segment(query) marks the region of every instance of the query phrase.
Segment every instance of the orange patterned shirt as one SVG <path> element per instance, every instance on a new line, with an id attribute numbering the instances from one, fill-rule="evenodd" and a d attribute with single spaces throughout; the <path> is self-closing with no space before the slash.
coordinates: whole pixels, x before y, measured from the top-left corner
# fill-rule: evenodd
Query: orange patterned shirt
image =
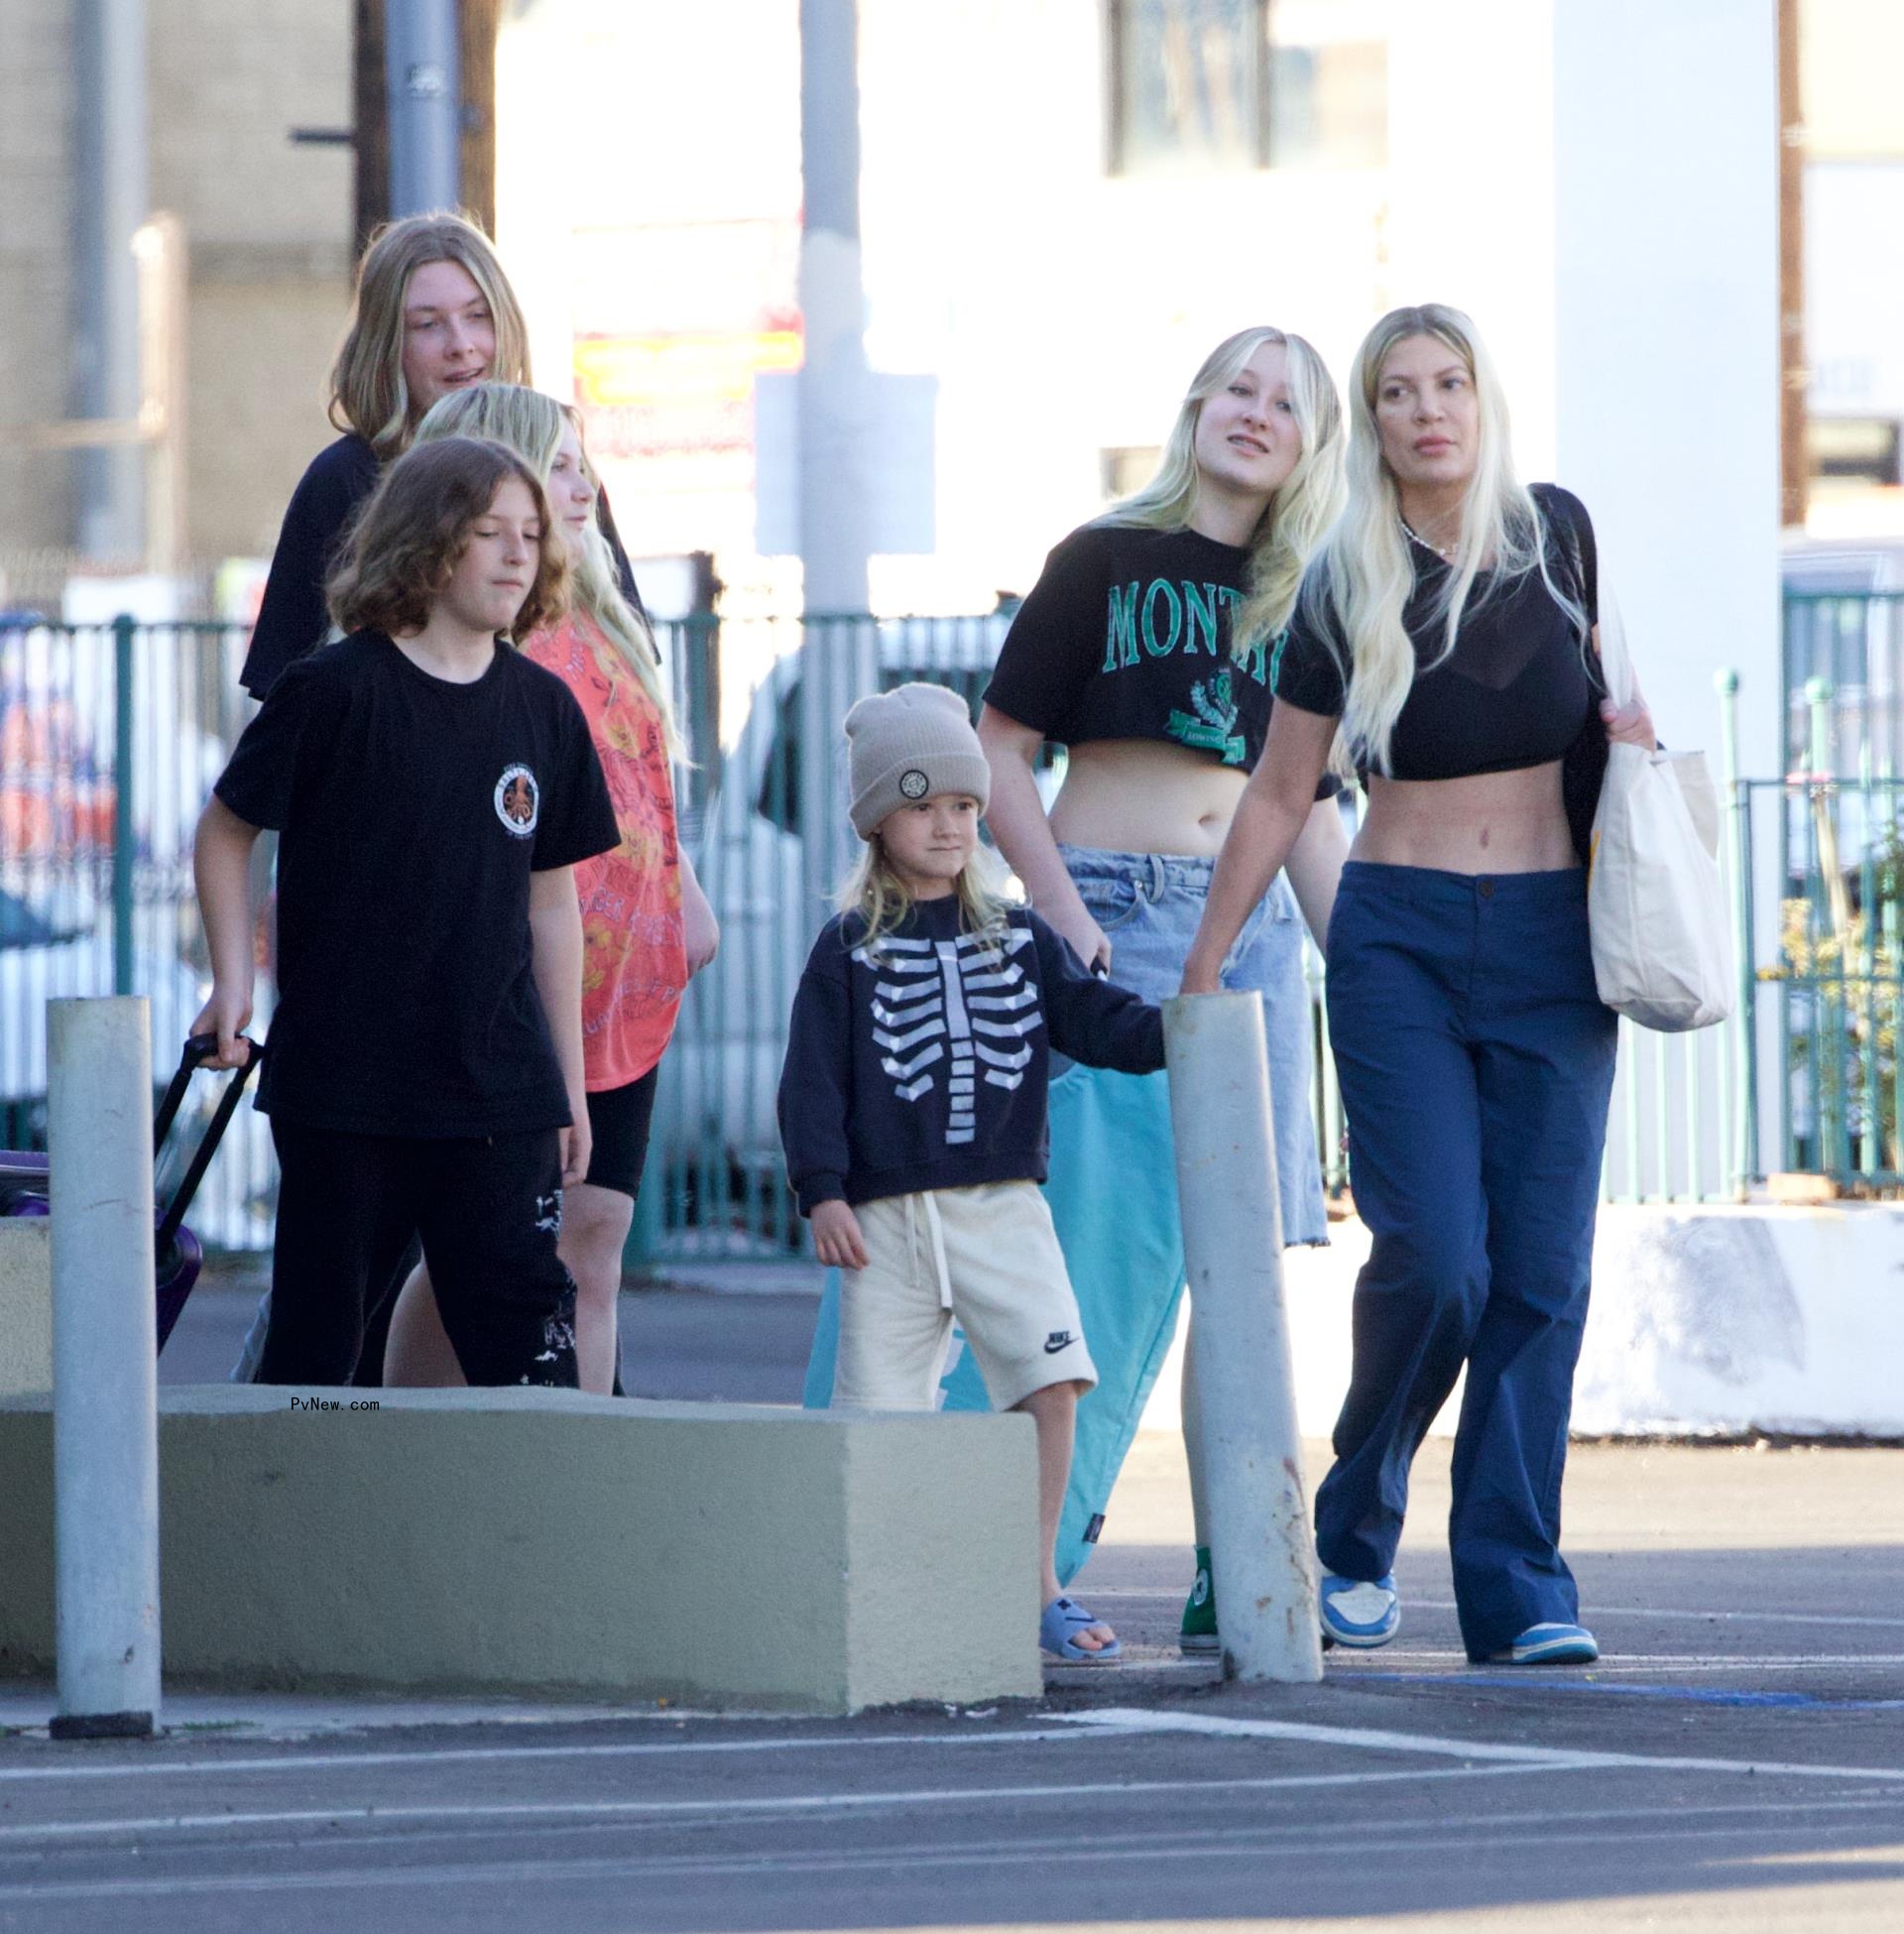
<path id="1" fill-rule="evenodd" d="M 525 644 L 526 655 L 563 679 L 582 707 L 606 778 L 622 838 L 616 849 L 575 867 L 583 927 L 582 1012 L 586 1088 L 593 1093 L 621 1087 L 643 1076 L 657 1063 L 671 1034 L 687 977 L 679 853 L 670 774 L 660 713 L 632 671 L 618 665 L 615 651 L 594 622 L 576 612 Z"/>

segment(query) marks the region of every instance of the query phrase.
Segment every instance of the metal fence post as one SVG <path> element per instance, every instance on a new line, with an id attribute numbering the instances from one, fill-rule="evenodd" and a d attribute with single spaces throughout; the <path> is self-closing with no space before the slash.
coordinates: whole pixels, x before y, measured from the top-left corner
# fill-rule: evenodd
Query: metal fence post
<path id="1" fill-rule="evenodd" d="M 1312 1684 L 1322 1678 L 1317 1576 L 1307 1505 L 1281 1276 L 1282 1240 L 1261 1002 L 1252 992 L 1172 998 L 1163 1004 L 1173 1138 L 1197 1362 L 1213 1575 L 1226 1677 Z"/>
<path id="2" fill-rule="evenodd" d="M 114 812 L 111 875 L 112 896 L 113 987 L 114 995 L 129 996 L 134 990 L 134 747 L 135 620 L 123 613 L 114 620 L 114 756 L 113 763 Z"/>
<path id="3" fill-rule="evenodd" d="M 1715 676 L 1721 699 L 1722 776 L 1728 816 L 1726 863 L 1734 927 L 1737 1006 L 1731 1041 L 1722 1044 L 1720 1057 L 1722 1190 L 1742 1201 L 1756 1166 L 1756 977 L 1753 964 L 1755 944 L 1751 928 L 1749 790 L 1740 774 L 1738 755 L 1738 671 L 1727 667 Z M 1726 1048 L 1730 1047 L 1736 1063 L 1727 1070 Z"/>
<path id="4" fill-rule="evenodd" d="M 153 1732 L 161 1701 L 153 1162 L 148 1006 L 144 998 L 59 999 L 48 1003 L 49 1149 L 53 1296 L 56 1621 L 59 1714 L 51 1723 L 54 1738 L 144 1737 Z"/>

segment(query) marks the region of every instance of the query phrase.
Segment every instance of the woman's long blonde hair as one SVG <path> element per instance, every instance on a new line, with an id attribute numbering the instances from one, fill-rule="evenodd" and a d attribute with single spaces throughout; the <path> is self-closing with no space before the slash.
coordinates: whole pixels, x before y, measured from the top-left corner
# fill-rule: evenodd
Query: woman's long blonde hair
<path id="1" fill-rule="evenodd" d="M 1513 470 L 1507 404 L 1496 373 L 1472 319 L 1454 307 L 1433 303 L 1390 310 L 1366 335 L 1352 369 L 1347 508 L 1315 557 L 1300 594 L 1320 636 L 1347 649 L 1342 670 L 1348 692 L 1338 751 L 1340 761 L 1386 774 L 1393 728 L 1417 674 L 1416 653 L 1402 618 L 1416 581 L 1395 479 L 1381 455 L 1376 400 L 1382 365 L 1400 341 L 1432 336 L 1461 360 L 1475 385 L 1479 416 L 1478 460 L 1463 503 L 1461 537 L 1431 616 L 1442 632 L 1440 649 L 1423 670 L 1446 660 L 1485 564 L 1490 572 L 1481 596 L 1498 596 L 1535 570 L 1586 641 L 1587 616 L 1571 591 L 1556 583 L 1548 567 L 1543 516 Z"/>
<path id="2" fill-rule="evenodd" d="M 876 828 L 838 893 L 835 906 L 842 914 L 859 913 L 864 924 L 863 932 L 846 935 L 852 945 L 873 947 L 903 922 L 914 904 L 913 896 L 888 859 Z M 992 939 L 1001 935 L 1014 902 L 1005 891 L 1002 863 L 987 846 L 980 844 L 954 881 L 963 930 Z"/>
<path id="3" fill-rule="evenodd" d="M 543 394 L 514 383 L 484 382 L 448 394 L 431 407 L 415 433 L 417 442 L 451 435 L 485 437 L 520 453 L 545 483 L 567 428 L 581 429 L 572 413 Z M 623 596 L 614 556 L 597 522 L 591 516 L 571 577 L 573 606 L 599 629 L 615 654 L 603 668 L 610 674 L 625 670 L 641 685 L 660 717 L 669 760 L 686 763 L 654 637 L 645 619 Z"/>
<path id="4" fill-rule="evenodd" d="M 1093 520 L 1097 525 L 1181 530 L 1190 524 L 1200 485 L 1194 443 L 1203 402 L 1227 388 L 1264 345 L 1281 344 L 1287 351 L 1286 386 L 1301 440 L 1301 454 L 1292 472 L 1271 498 L 1250 538 L 1250 589 L 1232 627 L 1231 654 L 1241 663 L 1259 645 L 1277 637 L 1287 624 L 1309 558 L 1340 511 L 1343 483 L 1343 418 L 1335 386 L 1319 354 L 1303 337 L 1264 325 L 1245 329 L 1223 340 L 1205 359 L 1192 381 L 1167 438 L 1158 469 L 1148 484 Z"/>
<path id="5" fill-rule="evenodd" d="M 406 297 L 415 270 L 437 261 L 455 262 L 470 275 L 489 307 L 496 336 L 491 375 L 495 381 L 527 385 L 531 380 L 528 330 L 523 314 L 494 249 L 479 227 L 456 213 L 435 212 L 404 217 L 377 230 L 359 264 L 351 317 L 331 371 L 328 417 L 336 428 L 360 434 L 385 461 L 406 448 L 416 425 L 403 370 Z"/>

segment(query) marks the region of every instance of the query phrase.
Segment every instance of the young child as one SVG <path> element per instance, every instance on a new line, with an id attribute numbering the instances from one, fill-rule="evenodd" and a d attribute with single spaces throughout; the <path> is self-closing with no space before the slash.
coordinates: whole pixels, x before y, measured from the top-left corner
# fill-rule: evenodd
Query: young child
<path id="1" fill-rule="evenodd" d="M 1068 1478 L 1077 1399 L 1097 1383 L 1074 1295 L 1039 1184 L 1047 1171 L 1046 1090 L 1051 1050 L 1094 1065 L 1147 1074 L 1164 1064 L 1159 1009 L 1086 973 L 1066 943 L 1033 911 L 1005 902 L 988 886 L 977 830 L 990 793 L 988 766 L 962 699 L 944 687 L 914 683 L 859 701 L 847 716 L 854 826 L 867 848 L 836 916 L 817 938 L 796 995 L 778 1108 L 790 1178 L 823 1262 L 843 1269 L 834 1406 L 930 1410 L 953 1319 L 962 1325 L 996 1407 L 1028 1411 L 1037 1431 L 1041 1535 L 1041 1646 L 1070 1661 L 1111 1662 L 1122 1648 L 1110 1628 L 1060 1592 L 1051 1557 Z"/>
<path id="2" fill-rule="evenodd" d="M 253 995 L 249 853 L 261 827 L 279 830 L 279 996 L 258 1106 L 270 1114 L 281 1169 L 271 1308 L 259 1381 L 346 1384 L 362 1346 L 366 1306 L 390 1288 L 414 1233 L 420 1236 L 449 1334 L 470 1384 L 576 1386 L 572 1281 L 556 1254 L 563 1186 L 586 1173 L 589 1150 L 580 1033 L 580 923 L 573 866 L 616 845 L 618 828 L 582 711 L 558 678 L 523 658 L 498 635 L 531 631 L 562 607 L 567 565 L 539 481 L 518 455 L 490 442 L 454 438 L 411 450 L 390 467 L 369 501 L 329 591 L 343 639 L 287 666 L 242 738 L 198 826 L 194 867 L 215 981 L 194 1031 L 217 1033 L 220 1065 L 235 1065 Z"/>

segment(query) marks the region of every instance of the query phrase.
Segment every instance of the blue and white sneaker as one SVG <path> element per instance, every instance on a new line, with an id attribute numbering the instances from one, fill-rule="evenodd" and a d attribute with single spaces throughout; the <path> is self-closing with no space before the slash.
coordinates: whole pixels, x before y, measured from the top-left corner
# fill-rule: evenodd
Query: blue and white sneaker
<path id="1" fill-rule="evenodd" d="M 1526 1629 L 1508 1646 L 1490 1654 L 1488 1662 L 1515 1664 L 1587 1664 L 1595 1662 L 1600 1656 L 1598 1645 L 1592 1633 L 1578 1625 L 1562 1623 L 1541 1623 Z"/>
<path id="2" fill-rule="evenodd" d="M 1320 1623 L 1326 1640 L 1351 1648 L 1372 1648 L 1387 1643 L 1399 1628 L 1399 1601 L 1392 1574 L 1372 1583 L 1324 1573 L 1319 1590 Z"/>

